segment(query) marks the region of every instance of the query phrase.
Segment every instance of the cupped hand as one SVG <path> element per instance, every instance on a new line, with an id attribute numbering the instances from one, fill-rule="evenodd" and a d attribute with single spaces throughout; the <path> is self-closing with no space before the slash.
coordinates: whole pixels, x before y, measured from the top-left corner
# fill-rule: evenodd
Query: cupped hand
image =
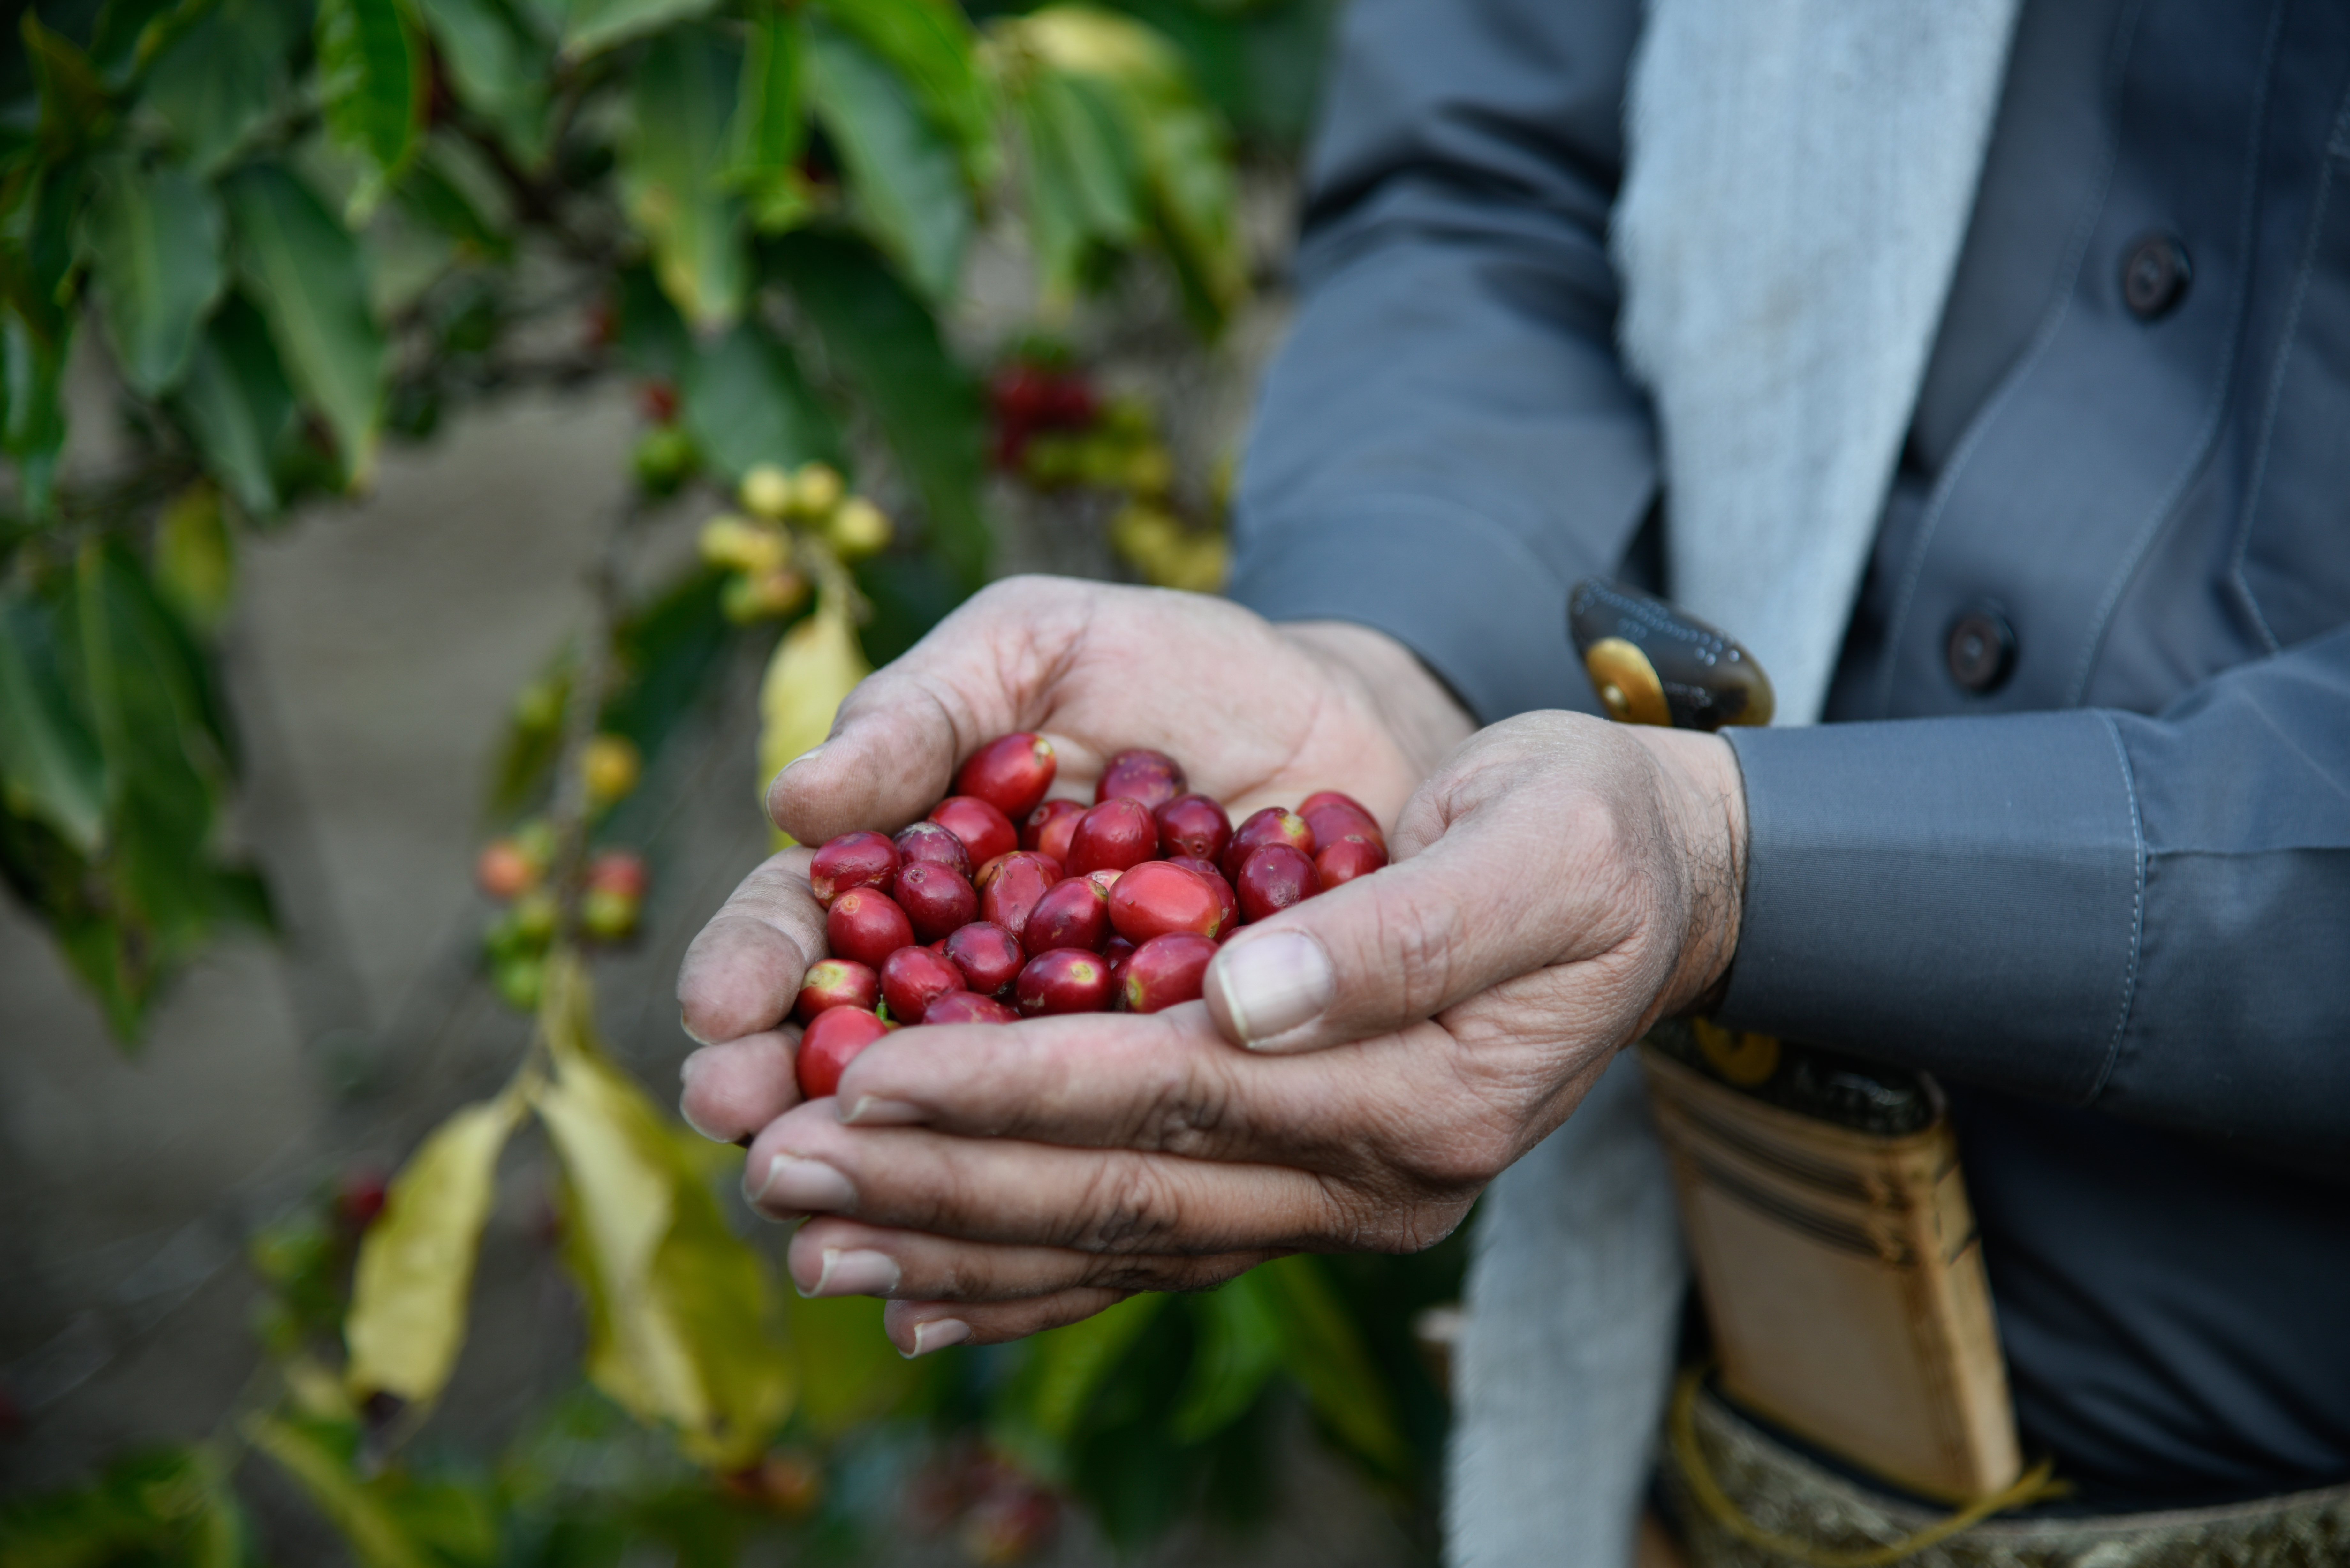
<path id="1" fill-rule="evenodd" d="M 1276 627 L 1232 603 L 1203 596 L 1043 577 L 1008 579 L 974 597 L 902 658 L 862 682 L 842 705 L 827 742 L 784 769 L 767 792 L 770 816 L 805 845 L 859 828 L 892 830 L 920 816 L 948 793 L 958 764 L 986 741 L 1013 731 L 1038 731 L 1054 743 L 1058 764 L 1053 794 L 1087 800 L 1107 758 L 1131 746 L 1162 749 L 1188 768 L 1191 787 L 1225 802 L 1236 820 L 1263 804 L 1292 805 L 1315 789 L 1343 788 L 1388 821 L 1471 722 L 1402 646 L 1368 629 L 1333 623 Z M 806 849 L 775 856 L 749 877 L 689 949 L 678 982 L 683 1027 L 708 1047 L 688 1061 L 683 1110 L 696 1127 L 713 1137 L 741 1139 L 798 1103 L 790 1064 L 796 1033 L 785 1022 L 806 966 L 823 954 L 824 914 L 806 888 Z"/>
<path id="2" fill-rule="evenodd" d="M 1525 716 L 1484 731 L 1459 749 L 1409 802 L 1391 838 L 1398 862 L 1246 929 L 1217 956 L 1203 1001 L 1149 1016 L 1081 1015 L 994 1027 L 909 1029 L 869 1046 L 845 1072 L 838 1096 L 794 1108 L 757 1135 L 744 1175 L 752 1202 L 775 1218 L 813 1215 L 790 1245 L 794 1281 L 810 1293 L 886 1294 L 891 1336 L 910 1354 L 957 1342 L 1009 1339 L 1085 1316 L 1136 1290 L 1207 1288 L 1267 1257 L 1299 1250 L 1416 1250 L 1448 1234 L 1485 1184 L 1565 1118 L 1618 1049 L 1659 1017 L 1694 1004 L 1724 972 L 1736 940 L 1744 807 L 1733 754 L 1715 737 L 1624 729 L 1555 712 Z"/>

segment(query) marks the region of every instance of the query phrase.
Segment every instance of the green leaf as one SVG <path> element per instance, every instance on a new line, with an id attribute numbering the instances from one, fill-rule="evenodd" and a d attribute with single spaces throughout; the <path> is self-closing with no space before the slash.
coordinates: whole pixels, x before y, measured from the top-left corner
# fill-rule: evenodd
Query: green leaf
<path id="1" fill-rule="evenodd" d="M 189 626 L 203 631 L 213 630 L 225 613 L 234 587 L 234 548 L 219 491 L 208 481 L 200 480 L 189 485 L 165 505 L 157 521 L 152 550 L 152 569 L 156 589 Z"/>
<path id="2" fill-rule="evenodd" d="M 567 57 L 577 61 L 628 39 L 650 33 L 676 22 L 703 16 L 714 7 L 715 0 L 558 0 L 567 14 L 561 49 Z"/>
<path id="3" fill-rule="evenodd" d="M 56 620 L 37 600 L 14 592 L 0 597 L 0 772 L 9 810 L 40 816 L 85 857 L 97 851 L 105 811 L 103 763 L 95 741 L 77 715 L 58 671 Z"/>
<path id="4" fill-rule="evenodd" d="M 349 486 L 363 486 L 372 471 L 380 423 L 385 344 L 370 314 L 359 245 L 307 185 L 279 165 L 259 164 L 239 170 L 224 182 L 223 191 L 237 238 L 240 265 L 268 324 L 279 355 L 303 395 L 322 411 L 336 439 Z"/>
<path id="5" fill-rule="evenodd" d="M 795 12 L 776 9 L 764 11 L 753 21 L 744 57 L 732 133 L 731 163 L 725 177 L 728 184 L 746 195 L 755 224 L 764 232 L 779 233 L 795 226 L 814 212 L 816 204 L 798 164 L 806 145 L 808 108 L 803 78 L 806 39 Z"/>
<path id="6" fill-rule="evenodd" d="M 989 1437 L 1048 1479 L 1064 1480 L 1070 1469 L 1068 1445 L 1087 1411 L 1125 1354 L 1166 1306 L 1169 1297 L 1157 1293 L 1140 1293 L 1076 1324 L 1038 1334 L 1028 1343 L 1027 1360 L 993 1409 Z"/>
<path id="7" fill-rule="evenodd" d="M 1182 1443 L 1203 1442 L 1246 1412 L 1281 1364 L 1284 1340 L 1280 1313 L 1268 1283 L 1253 1272 L 1243 1274 L 1213 1292 L 1188 1298 L 1199 1334 L 1183 1396 L 1171 1418 L 1172 1435 Z"/>
<path id="8" fill-rule="evenodd" d="M 363 214 L 404 171 L 421 139 L 430 87 L 421 43 L 399 0 L 319 0 L 315 25 L 315 45 L 326 123 L 332 140 L 363 160 L 369 171 L 352 198 L 353 211 Z"/>
<path id="9" fill-rule="evenodd" d="M 866 229 L 917 289 L 933 301 L 945 301 L 954 288 L 972 224 L 971 202 L 952 141 L 923 113 L 910 88 L 884 58 L 858 38 L 811 20 L 808 84 L 819 119 L 842 156 L 856 213 Z"/>
<path id="10" fill-rule="evenodd" d="M 430 1554 L 402 1528 L 375 1490 L 354 1474 L 350 1462 L 315 1430 L 270 1415 L 257 1413 L 246 1417 L 242 1428 L 254 1447 L 275 1460 L 301 1488 L 317 1509 L 338 1532 L 364 1568 L 440 1568 Z"/>
<path id="11" fill-rule="evenodd" d="M 492 118 L 506 144 L 527 164 L 536 165 L 544 154 L 546 88 L 555 67 L 547 48 L 495 0 L 420 0 L 420 11 L 445 64 L 459 99 Z"/>
<path id="12" fill-rule="evenodd" d="M 290 10 L 269 0 L 221 0 L 159 53 L 148 73 L 140 99 L 141 110 L 158 115 L 172 133 L 189 166 L 201 175 L 217 172 L 269 118 L 278 99 L 289 49 L 297 33 Z"/>
<path id="13" fill-rule="evenodd" d="M 687 28 L 661 36 L 646 49 L 631 84 L 630 117 L 620 143 L 620 190 L 630 219 L 649 238 L 661 286 L 689 322 L 705 332 L 724 327 L 741 314 L 747 268 L 737 204 L 722 188 L 737 86 L 737 61 L 724 42 L 703 29 Z"/>
<path id="14" fill-rule="evenodd" d="M 693 355 L 693 341 L 685 323 L 651 273 L 640 266 L 624 269 L 618 278 L 619 346 L 630 369 L 639 377 L 681 382 Z"/>
<path id="15" fill-rule="evenodd" d="M 431 1405 L 444 1386 L 463 1342 L 474 1262 L 494 1191 L 495 1165 L 523 1107 L 518 1095 L 461 1108 L 431 1135 L 390 1183 L 383 1211 L 366 1234 L 358 1257 L 345 1334 L 349 1352 L 348 1384 L 355 1402 L 382 1391 L 413 1404 Z"/>
<path id="16" fill-rule="evenodd" d="M 0 1507 L 0 1563 L 10 1568 L 107 1568 L 113 1564 L 184 1564 L 186 1568 L 241 1568 L 246 1552 L 243 1514 L 211 1456 L 199 1447 L 181 1447 L 143 1451 L 110 1462 L 100 1475 L 68 1490 L 14 1499 Z"/>
<path id="17" fill-rule="evenodd" d="M 56 466 L 68 431 L 62 385 L 70 337 L 53 337 L 35 327 L 19 310 L 11 309 L 0 325 L 0 375 L 5 375 L 6 421 L 0 442 L 18 464 L 21 502 L 27 515 L 36 520 L 47 516 L 52 498 Z"/>
<path id="18" fill-rule="evenodd" d="M 794 1420 L 804 1420 L 820 1438 L 836 1438 L 899 1409 L 920 1383 L 927 1365 L 904 1359 L 887 1337 L 883 1328 L 884 1303 L 868 1298 L 847 1297 L 801 1299 L 795 1291 L 782 1298 L 800 1391 Z"/>
<path id="19" fill-rule="evenodd" d="M 682 421 L 706 461 L 733 484 L 754 464 L 764 462 L 791 467 L 815 458 L 840 465 L 842 457 L 837 435 L 802 375 L 787 346 L 755 321 L 743 321 L 713 343 L 697 347 L 683 370 Z"/>
<path id="20" fill-rule="evenodd" d="M 171 34 L 173 23 L 181 19 L 181 0 L 107 0 L 99 12 L 89 50 L 92 64 L 109 83 L 118 88 L 155 53 Z"/>
<path id="21" fill-rule="evenodd" d="M 165 168 L 144 172 L 126 161 L 109 166 L 99 177 L 84 229 L 100 297 L 120 369 L 134 388 L 154 398 L 175 387 L 187 366 L 201 321 L 217 299 L 226 278 L 222 254 L 224 226 L 217 203 L 208 188 L 184 171 Z"/>
<path id="22" fill-rule="evenodd" d="M 863 247 L 841 239 L 804 233 L 772 248 L 772 271 L 789 286 L 822 341 L 828 361 L 849 380 L 877 418 L 893 452 L 920 489 L 928 513 L 929 542 L 969 593 L 985 581 L 993 544 L 981 507 L 983 481 L 984 410 L 979 389 L 948 349 L 931 312 Z"/>
<path id="23" fill-rule="evenodd" d="M 33 68 L 39 106 L 38 140 L 52 161 L 96 142 L 110 125 L 111 107 L 107 88 L 87 56 L 71 40 L 44 26 L 33 7 L 21 12 L 18 32 Z"/>
<path id="24" fill-rule="evenodd" d="M 213 475 L 250 516 L 265 517 L 276 513 L 281 500 L 273 474 L 274 455 L 294 426 L 296 399 L 258 310 L 234 294 L 204 327 L 173 408 Z"/>
<path id="25" fill-rule="evenodd" d="M 504 262 L 512 259 L 513 248 L 509 238 L 486 217 L 460 182 L 442 167 L 437 146 L 412 163 L 399 191 L 399 203 L 420 222 L 452 240 L 460 255 L 469 260 Z"/>
<path id="26" fill-rule="evenodd" d="M 1280 1324 L 1283 1367 L 1304 1387 L 1315 1411 L 1343 1442 L 1377 1468 L 1391 1476 L 1408 1472 L 1411 1452 L 1399 1426 L 1388 1390 L 1364 1349 L 1354 1324 L 1332 1293 L 1315 1258 L 1298 1254 L 1263 1265 L 1254 1272 Z"/>
<path id="27" fill-rule="evenodd" d="M 977 67 L 975 36 L 961 8 L 943 0 L 817 0 L 825 16 L 887 62 L 911 88 L 926 117 L 953 143 L 972 189 L 986 190 L 997 174 L 999 153 L 994 132 L 994 111 L 987 82 Z"/>

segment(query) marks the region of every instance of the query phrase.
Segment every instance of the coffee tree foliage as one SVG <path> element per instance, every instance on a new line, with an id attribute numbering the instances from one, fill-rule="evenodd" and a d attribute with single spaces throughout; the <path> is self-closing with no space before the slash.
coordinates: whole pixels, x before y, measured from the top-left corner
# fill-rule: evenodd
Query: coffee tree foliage
<path id="1" fill-rule="evenodd" d="M 704 564 L 636 597 L 607 580 L 597 620 L 519 701 L 491 808 L 533 826 L 540 908 L 492 931 L 500 989 L 538 1015 L 529 1051 L 501 1094 L 452 1115 L 413 1151 L 373 1214 L 307 1206 L 255 1238 L 271 1373 L 207 1440 L 129 1458 L 87 1485 L 0 1508 L 0 1563 L 246 1562 L 257 1552 L 233 1481 L 256 1455 L 289 1477 L 369 1568 L 610 1562 L 646 1541 L 714 1563 L 762 1529 L 841 1552 L 898 1507 L 875 1476 L 938 1475 L 974 1555 L 1002 1562 L 1032 1546 L 1055 1497 L 1076 1497 L 1117 1541 L 1144 1540 L 1205 1498 L 1242 1512 L 1263 1501 L 1264 1444 L 1286 1400 L 1400 1500 L 1427 1475 L 1442 1413 L 1410 1350 L 1408 1314 L 1449 1288 L 1445 1262 L 1288 1259 L 1200 1298 L 1144 1297 L 1020 1347 L 900 1362 L 868 1302 L 801 1302 L 717 1200 L 740 1157 L 694 1137 L 598 1050 L 589 1019 L 590 859 L 606 808 L 744 642 L 774 644 L 760 707 L 770 759 L 818 739 L 845 690 L 987 578 L 988 346 L 947 331 L 977 235 L 1016 234 L 1033 263 L 1036 321 L 1048 334 L 1079 299 L 1136 272 L 1165 278 L 1196 328 L 1212 335 L 1249 289 L 1235 210 L 1234 128 L 1276 150 L 1301 132 L 1327 0 L 1131 0 L 1115 9 L 913 0 L 52 0 L 21 10 L 0 67 L 0 869 L 126 1041 L 176 968 L 225 925 L 271 926 L 265 882 L 223 847 L 239 754 L 212 640 L 234 595 L 238 539 L 367 489 L 381 452 L 507 391 L 629 379 L 649 420 L 633 458 L 639 502 L 687 490 L 739 511 L 704 533 Z M 408 1451 L 453 1374 L 501 1158 L 547 1159 L 560 1210 L 549 1223 L 582 1305 L 582 1391 L 546 1408 L 500 1457 Z M 1035 364 L 992 455 L 1037 483 L 1085 483 L 1119 497 L 1118 547 L 1155 581 L 1212 586 L 1215 544 L 1180 519 L 1148 411 L 1059 396 L 1081 378 Z M 105 420 L 118 459 L 102 473 L 62 464 L 71 419 Z M 72 364 L 102 367 L 103 398 L 66 396 Z"/>

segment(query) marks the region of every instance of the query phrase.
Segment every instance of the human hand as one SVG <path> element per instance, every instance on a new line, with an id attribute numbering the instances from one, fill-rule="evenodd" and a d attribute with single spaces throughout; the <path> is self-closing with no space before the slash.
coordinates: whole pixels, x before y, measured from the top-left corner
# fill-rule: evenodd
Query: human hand
<path id="1" fill-rule="evenodd" d="M 891 1337 L 910 1355 L 956 1342 L 1007 1340 L 1083 1317 L 1139 1289 L 1205 1289 L 1270 1256 L 1295 1250 L 1417 1250 L 1448 1234 L 1485 1184 L 1565 1118 L 1623 1044 L 1704 995 L 1724 971 L 1736 942 L 1745 817 L 1734 755 L 1718 737 L 1617 727 L 1550 712 L 1492 726 L 1459 749 L 1409 802 L 1391 838 L 1397 863 L 1247 928 L 1217 956 L 1203 1001 L 1149 1016 L 1075 1015 L 1004 1026 L 906 1030 L 868 1047 L 846 1070 L 837 1097 L 793 1108 L 757 1136 L 744 1178 L 753 1202 L 775 1218 L 812 1214 L 789 1248 L 794 1281 L 811 1293 L 887 1294 Z"/>
<path id="2" fill-rule="evenodd" d="M 771 816 L 806 845 L 857 828 L 895 828 L 918 817 L 947 792 L 958 763 L 985 741 L 1014 730 L 1038 730 L 1054 742 L 1058 763 L 1053 794 L 1087 799 L 1107 757 L 1134 745 L 1163 749 L 1186 763 L 1193 788 L 1224 801 L 1238 820 L 1263 804 L 1292 804 L 1315 789 L 1344 788 L 1389 822 L 1421 779 L 1473 726 L 1443 689 L 1399 644 L 1370 629 L 1331 622 L 1276 627 L 1232 603 L 1206 597 L 1050 578 L 1014 578 L 978 594 L 903 658 L 861 683 L 842 706 L 829 741 L 781 772 L 767 794 Z M 749 877 L 689 949 L 678 982 L 684 1028 L 707 1046 L 688 1061 L 683 1111 L 708 1136 L 738 1140 L 799 1103 L 791 1061 L 798 1033 L 785 1023 L 806 965 L 823 955 L 824 912 L 807 890 L 808 849 L 776 855 Z"/>

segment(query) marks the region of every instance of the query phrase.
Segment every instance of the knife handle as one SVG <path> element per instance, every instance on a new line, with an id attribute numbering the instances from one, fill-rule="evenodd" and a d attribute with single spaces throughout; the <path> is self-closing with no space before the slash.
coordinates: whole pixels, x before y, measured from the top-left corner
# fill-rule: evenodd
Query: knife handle
<path id="1" fill-rule="evenodd" d="M 1772 683 L 1752 654 L 1721 631 L 1679 611 L 1662 599 L 1593 577 L 1575 584 L 1568 601 L 1568 629 L 1596 691 L 1610 717 L 1621 722 L 1712 732 L 1728 725 L 1768 725 L 1775 709 Z"/>

